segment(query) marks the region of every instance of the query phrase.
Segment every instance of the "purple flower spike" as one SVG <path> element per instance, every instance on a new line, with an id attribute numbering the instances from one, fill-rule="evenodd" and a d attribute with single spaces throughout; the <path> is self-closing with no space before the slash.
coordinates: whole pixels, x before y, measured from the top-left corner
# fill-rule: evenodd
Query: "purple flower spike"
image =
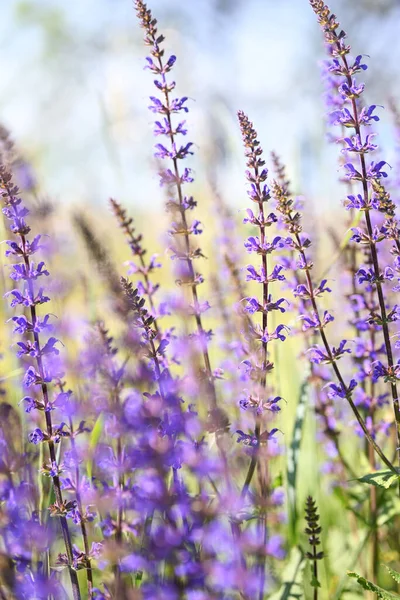
<path id="1" fill-rule="evenodd" d="M 341 98 L 343 105 L 341 109 L 333 112 L 332 124 L 353 130 L 349 136 L 341 138 L 344 143 L 343 153 L 349 161 L 344 165 L 346 172 L 345 177 L 353 192 L 347 196 L 346 208 L 363 212 L 364 227 L 354 228 L 351 242 L 363 245 L 367 265 L 357 269 L 357 254 L 355 250 L 352 270 L 356 279 L 353 295 L 357 286 L 361 286 L 368 296 L 368 301 L 361 311 L 354 305 L 355 317 L 351 322 L 359 335 L 369 331 L 372 345 L 370 356 L 363 356 L 363 362 L 356 362 L 357 379 L 364 382 L 369 377 L 373 386 L 382 376 L 389 385 L 393 401 L 398 451 L 398 459 L 400 463 L 400 413 L 398 409 L 397 366 L 394 362 L 390 326 L 396 310 L 388 305 L 385 287 L 394 277 L 394 268 L 387 264 L 382 246 L 390 239 L 390 251 L 395 257 L 400 256 L 400 246 L 396 232 L 398 228 L 395 218 L 395 206 L 381 180 L 388 179 L 387 162 L 383 160 L 367 161 L 368 153 L 378 150 L 377 144 L 371 141 L 375 133 L 366 133 L 365 128 L 380 120 L 375 113 L 376 105 L 366 106 L 360 98 L 363 94 L 365 86 L 355 82 L 354 73 L 366 70 L 366 65 L 362 63 L 360 54 L 355 59 L 350 56 L 351 47 L 346 43 L 346 32 L 340 29 L 339 21 L 322 0 L 310 0 L 310 4 L 322 29 L 330 58 L 328 70 L 336 78 L 330 91 Z M 352 409 L 365 436 L 386 466 L 394 469 L 375 441 L 375 433 L 363 418 L 353 403 Z M 339 386 L 331 383 L 329 395 L 342 397 L 349 397 L 340 375 Z M 387 355 L 388 367 L 384 366 L 378 360 L 372 370 L 370 364 L 382 344 L 377 339 L 383 340 L 383 352 Z M 354 378 L 348 388 L 353 387 Z M 382 223 L 382 214 L 386 220 Z"/>
<path id="2" fill-rule="evenodd" d="M 202 223 L 198 219 L 189 220 L 186 213 L 195 207 L 196 203 L 191 196 L 185 195 L 186 186 L 194 181 L 191 169 L 180 166 L 193 152 L 193 142 L 178 143 L 177 138 L 188 133 L 184 121 L 174 122 L 184 113 L 188 113 L 188 97 L 172 98 L 171 93 L 175 86 L 175 82 L 170 81 L 167 76 L 172 70 L 176 61 L 176 56 L 172 55 L 165 61 L 163 45 L 164 37 L 157 32 L 157 22 L 143 0 L 135 0 L 136 11 L 142 27 L 145 32 L 144 40 L 150 51 L 146 68 L 156 75 L 154 84 L 161 97 L 152 96 L 149 108 L 152 112 L 164 116 L 155 122 L 154 134 L 163 140 L 155 145 L 155 157 L 162 162 L 168 161 L 170 165 L 160 170 L 160 185 L 166 188 L 168 195 L 167 209 L 173 214 L 173 221 L 169 232 L 174 241 L 170 248 L 172 258 L 177 259 L 177 284 L 190 287 L 192 298 L 192 305 L 187 310 L 195 318 L 196 332 L 190 339 L 197 340 L 209 382 L 207 392 L 211 409 L 217 410 L 217 397 L 208 347 L 211 336 L 203 326 L 202 314 L 208 304 L 200 302 L 197 287 L 204 279 L 195 271 L 193 260 L 203 256 L 201 249 L 194 243 L 194 238 L 199 238 L 203 231 Z"/>
<path id="3" fill-rule="evenodd" d="M 29 441 L 36 445 L 44 442 L 48 444 L 51 468 L 43 467 L 42 472 L 52 478 L 56 501 L 52 508 L 54 515 L 60 518 L 64 541 L 68 557 L 66 564 L 71 567 L 72 545 L 70 534 L 63 507 L 63 501 L 59 478 L 59 470 L 54 445 L 65 435 L 64 424 L 53 428 L 51 413 L 53 405 L 50 399 L 50 386 L 54 378 L 51 358 L 60 353 L 56 345 L 59 341 L 53 336 L 43 343 L 39 334 L 48 327 L 48 315 L 41 319 L 37 316 L 37 310 L 40 305 L 50 300 L 44 293 L 43 288 L 36 288 L 37 279 L 50 274 L 42 260 L 36 264 L 30 258 L 40 250 L 40 235 L 31 240 L 27 239 L 30 229 L 25 220 L 30 212 L 23 206 L 18 187 L 13 182 L 11 174 L 4 165 L 0 163 L 0 193 L 3 203 L 3 213 L 10 222 L 10 229 L 15 235 L 18 241 L 9 241 L 7 255 L 17 261 L 13 264 L 10 276 L 13 281 L 21 284 L 23 292 L 17 288 L 6 294 L 11 300 L 11 307 L 24 307 L 28 309 L 28 315 L 13 316 L 14 332 L 24 336 L 24 340 L 17 343 L 18 348 L 17 357 L 28 356 L 33 362 L 27 369 L 23 378 L 24 385 L 37 393 L 37 400 L 27 396 L 23 399 L 26 412 L 43 411 L 46 415 L 46 430 L 37 427 L 29 435 Z M 70 568 L 70 577 L 74 597 L 80 598 L 79 584 L 76 571 Z"/>

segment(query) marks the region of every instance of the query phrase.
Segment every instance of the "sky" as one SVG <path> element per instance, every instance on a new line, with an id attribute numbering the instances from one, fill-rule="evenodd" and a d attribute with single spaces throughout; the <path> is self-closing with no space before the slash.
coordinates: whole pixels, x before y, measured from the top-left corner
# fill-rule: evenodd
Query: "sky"
<path id="1" fill-rule="evenodd" d="M 25 156 L 33 163 L 43 190 L 61 204 L 103 206 L 112 195 L 139 211 L 158 210 L 163 202 L 152 156 L 151 113 L 147 110 L 148 96 L 153 94 L 152 75 L 143 69 L 146 52 L 131 0 L 0 0 L 0 121 L 9 128 Z M 167 49 L 178 56 L 175 72 L 178 93 L 189 97 L 190 112 L 187 121 L 196 153 L 191 163 L 200 189 L 206 183 L 210 166 L 217 165 L 218 183 L 233 206 L 239 207 L 245 200 L 244 162 L 236 116 L 237 109 L 243 109 L 254 122 L 266 154 L 275 149 L 284 159 L 298 191 L 310 196 L 317 211 L 339 206 L 343 193 L 336 183 L 338 148 L 326 144 L 319 62 L 324 58 L 322 38 L 315 17 L 306 0 L 153 0 L 149 3 L 167 40 Z M 356 52 L 370 55 L 368 100 L 377 104 L 387 104 L 388 95 L 399 96 L 398 84 L 393 75 L 400 60 L 400 49 L 398 40 L 399 10 L 385 14 L 392 0 L 375 0 L 366 14 L 363 9 L 370 0 L 333 0 L 330 7 L 339 14 L 341 10 Z M 381 138 L 389 160 L 393 158 L 393 134 L 390 113 L 386 110 L 380 126 Z"/>

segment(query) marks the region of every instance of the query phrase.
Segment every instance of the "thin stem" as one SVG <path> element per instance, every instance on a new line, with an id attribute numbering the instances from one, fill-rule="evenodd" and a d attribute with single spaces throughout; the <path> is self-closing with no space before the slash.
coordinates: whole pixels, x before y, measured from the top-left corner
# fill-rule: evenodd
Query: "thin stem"
<path id="1" fill-rule="evenodd" d="M 246 477 L 241 493 L 241 497 L 243 500 L 246 496 L 250 486 L 257 464 L 257 456 L 255 453 L 252 457 Z M 258 430 L 258 434 L 259 436 L 259 432 Z"/>
<path id="2" fill-rule="evenodd" d="M 316 555 L 316 548 L 314 545 L 313 550 L 314 554 L 313 567 L 313 573 L 315 582 L 316 582 L 318 581 L 318 562 L 315 557 Z M 314 588 L 313 600 L 318 600 L 318 587 L 315 583 Z"/>
<path id="3" fill-rule="evenodd" d="M 124 488 L 124 477 L 121 471 L 123 456 L 123 451 L 121 437 L 118 437 L 117 444 L 117 462 L 119 470 L 118 481 L 118 488 L 121 494 L 121 495 L 118 499 L 118 506 L 116 527 L 115 540 L 118 546 L 122 546 L 123 536 L 122 538 L 123 515 L 122 498 L 121 498 Z M 122 579 L 122 575 L 119 563 L 115 564 L 115 594 L 117 599 L 124 589 L 124 583 Z"/>
<path id="4" fill-rule="evenodd" d="M 372 533 L 371 546 L 371 566 L 372 580 L 377 581 L 379 561 L 379 543 L 377 523 L 378 508 L 377 499 L 377 489 L 375 486 L 371 486 L 370 493 L 370 517 Z M 371 467 L 375 471 L 376 467 L 374 457 L 373 447 L 369 445 L 369 459 Z"/>
<path id="5" fill-rule="evenodd" d="M 260 471 L 260 489 L 263 502 L 263 513 L 260 518 L 260 527 L 264 529 L 265 546 L 266 548 L 267 526 L 267 516 L 266 499 L 268 496 L 268 470 L 265 474 Z M 262 341 L 262 375 L 260 383 L 261 387 L 261 394 L 266 390 L 266 382 L 268 359 L 268 340 Z M 263 303 L 263 307 L 267 307 L 269 290 L 268 273 L 268 266 L 267 253 L 262 254 L 262 270 L 265 275 L 264 278 L 262 294 Z M 259 566 L 260 574 L 259 600 L 262 600 L 264 595 L 266 554 L 264 552 L 261 557 Z M 260 213 L 260 236 L 262 247 L 266 241 L 264 219 L 264 203 L 259 200 L 258 205 Z M 255 434 L 258 442 L 257 451 L 255 457 L 259 467 L 259 455 L 261 428 L 261 418 L 256 416 L 256 421 Z M 267 332 L 268 324 L 268 311 L 264 308 L 262 315 L 262 331 L 264 335 Z M 257 165 L 254 167 L 255 177 L 258 183 L 259 172 Z M 262 196 L 260 183 L 256 184 L 260 199 Z M 264 461 L 266 470 L 268 461 Z"/>
<path id="6" fill-rule="evenodd" d="M 91 562 L 89 555 L 90 549 L 88 536 L 85 519 L 81 494 L 80 491 L 80 472 L 79 465 L 77 465 L 75 470 L 76 488 L 76 496 L 77 504 L 80 515 L 80 525 L 86 558 L 86 570 L 87 582 L 88 600 L 91 600 L 93 591 L 93 574 Z M 76 445 L 74 435 L 73 422 L 71 416 L 69 418 L 69 423 L 71 435 L 70 439 L 71 441 L 71 447 L 74 454 L 76 457 Z M 60 381 L 60 390 L 63 391 L 63 385 Z"/>
<path id="7" fill-rule="evenodd" d="M 369 511 L 372 530 L 371 545 L 371 565 L 372 581 L 377 581 L 379 560 L 379 546 L 377 522 L 378 510 L 378 498 L 377 489 L 373 484 L 370 488 L 370 494 Z M 371 419 L 371 424 L 373 429 L 376 409 L 374 404 L 375 388 L 375 384 L 373 380 L 370 381 L 370 391 L 371 403 L 369 411 L 369 415 Z M 372 447 L 368 443 L 368 459 L 373 472 L 376 470 L 375 455 Z M 370 329 L 371 352 L 375 349 L 376 338 L 374 324 L 371 324 Z M 373 292 L 370 293 L 371 303 L 373 300 Z"/>
<path id="8" fill-rule="evenodd" d="M 264 596 L 264 592 L 266 575 L 266 568 L 265 570 L 266 562 L 266 556 L 263 552 L 262 559 L 259 566 L 260 574 L 259 596 L 259 600 L 263 600 Z M 264 548 L 266 548 L 268 539 L 267 515 L 265 511 L 260 520 L 260 533 L 262 534 L 263 540 Z"/>
<path id="9" fill-rule="evenodd" d="M 68 560 L 68 566 L 74 599 L 79 600 L 81 597 L 77 573 L 73 566 L 73 554 L 71 538 L 66 517 L 59 516 Z M 50 411 L 46 411 L 45 415 L 47 434 L 49 436 L 48 445 L 51 463 L 52 465 L 57 463 L 54 443 L 51 437 L 53 433 L 51 414 Z M 59 476 L 55 474 L 52 478 L 57 505 L 63 507 L 63 500 Z M 40 348 L 39 337 L 36 332 L 34 336 L 37 347 L 39 351 L 37 358 L 38 371 L 42 380 L 44 379 L 44 372 L 40 354 Z M 41 387 L 45 406 L 49 405 L 47 384 L 42 383 Z M 36 319 L 36 314 L 35 307 L 31 305 L 31 314 L 32 322 L 35 327 Z"/>
<path id="10" fill-rule="evenodd" d="M 119 550 L 123 542 L 122 533 L 123 519 L 122 498 L 124 487 L 124 479 L 122 471 L 123 459 L 123 448 L 121 435 L 117 437 L 116 460 L 117 467 L 114 479 L 114 486 L 117 493 L 116 496 L 118 505 L 117 509 L 116 524 L 114 537 L 117 547 L 116 559 L 113 565 L 114 583 L 114 592 L 116 598 L 125 593 L 125 588 L 120 566 L 119 561 Z M 111 344 L 111 338 L 106 337 L 108 332 L 104 327 L 102 323 L 98 323 L 97 327 L 100 337 L 105 349 L 105 353 L 109 360 L 109 369 L 111 385 L 108 389 L 111 404 L 116 414 L 119 412 L 120 398 L 120 386 L 121 376 L 118 372 L 113 360 L 114 353 Z"/>

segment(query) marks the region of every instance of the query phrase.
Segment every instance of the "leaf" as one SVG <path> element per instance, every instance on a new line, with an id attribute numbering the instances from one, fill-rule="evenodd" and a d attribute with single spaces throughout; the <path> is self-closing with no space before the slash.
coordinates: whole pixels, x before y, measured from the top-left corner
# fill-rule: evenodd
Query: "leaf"
<path id="1" fill-rule="evenodd" d="M 362 577 L 362 576 L 354 572 L 348 572 L 347 575 L 352 578 L 355 578 L 361 587 L 366 590 L 376 593 L 378 598 L 382 600 L 400 600 L 400 596 L 387 591 Z"/>
<path id="2" fill-rule="evenodd" d="M 338 486 L 333 490 L 333 494 L 340 502 L 345 510 L 352 512 L 359 521 L 361 523 L 367 527 L 369 526 L 368 520 L 360 511 L 360 507 L 362 507 L 364 502 L 368 499 L 370 490 L 364 486 L 358 485 L 356 491 L 362 490 L 363 493 L 355 493 L 354 488 L 345 492 L 342 488 Z"/>
<path id="3" fill-rule="evenodd" d="M 297 403 L 295 420 L 291 442 L 288 449 L 287 464 L 287 481 L 288 487 L 287 494 L 288 498 L 289 520 L 289 529 L 292 540 L 294 543 L 296 536 L 297 510 L 296 500 L 297 496 L 297 477 L 298 463 L 305 419 L 309 388 L 309 382 L 307 377 L 303 382 L 300 388 L 299 398 Z"/>
<path id="4" fill-rule="evenodd" d="M 398 497 L 393 495 L 388 495 L 386 494 L 379 508 L 377 522 L 377 527 L 382 527 L 395 517 L 400 514 L 400 501 Z"/>
<path id="5" fill-rule="evenodd" d="M 368 529 L 365 533 L 363 538 L 355 550 L 348 564 L 353 568 L 354 568 L 358 561 L 362 553 L 365 549 L 367 545 L 370 536 L 372 532 L 372 529 Z M 332 600 L 341 600 L 344 591 L 346 587 L 347 578 L 347 574 L 343 574 L 336 588 L 335 593 Z"/>
<path id="6" fill-rule="evenodd" d="M 312 579 L 311 577 L 310 585 L 314 588 L 320 588 L 321 586 L 318 580 L 315 576 L 316 575 L 312 574 Z"/>
<path id="7" fill-rule="evenodd" d="M 399 475 L 390 470 L 386 470 L 368 474 L 358 479 L 360 482 L 365 483 L 379 487 L 387 489 L 397 481 L 399 480 Z"/>
<path id="8" fill-rule="evenodd" d="M 89 480 L 90 481 L 92 477 L 93 462 L 92 458 L 93 452 L 97 446 L 103 431 L 104 418 L 102 414 L 100 414 L 97 419 L 95 424 L 91 432 L 89 444 L 89 454 L 90 458 L 87 462 L 87 472 Z"/>
<path id="9" fill-rule="evenodd" d="M 387 565 L 384 565 L 385 567 L 388 571 L 391 576 L 396 582 L 400 584 L 400 573 L 396 571 Z"/>
<path id="10" fill-rule="evenodd" d="M 298 547 L 293 547 L 290 553 L 288 565 L 285 567 L 282 578 L 282 585 L 278 592 L 269 597 L 269 600 L 299 600 L 303 598 L 302 581 L 303 573 L 306 563 L 306 561 L 302 552 Z"/>

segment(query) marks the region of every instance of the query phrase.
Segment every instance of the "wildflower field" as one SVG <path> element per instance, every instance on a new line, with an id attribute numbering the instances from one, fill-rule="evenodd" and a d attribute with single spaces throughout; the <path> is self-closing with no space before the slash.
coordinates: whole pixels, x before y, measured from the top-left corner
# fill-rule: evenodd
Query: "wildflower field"
<path id="1" fill-rule="evenodd" d="M 320 33 L 319 55 L 310 61 L 309 70 L 322 68 L 321 121 L 335 155 L 333 166 L 341 185 L 334 212 L 329 205 L 316 218 L 280 150 L 257 133 L 258 126 L 244 106 L 237 106 L 235 135 L 242 147 L 242 204 L 238 210 L 211 168 L 205 181 L 199 181 L 191 166 L 194 152 L 202 154 L 190 129 L 189 112 L 197 110 L 192 98 L 178 93 L 177 56 L 169 52 L 162 21 L 143 0 L 134 0 L 131 6 L 143 35 L 142 58 L 148 85 L 136 90 L 148 106 L 150 127 L 141 140 L 143 148 L 154 148 L 151 167 L 159 183 L 164 209 L 137 215 L 135 206 L 113 196 L 95 210 L 76 206 L 73 210 L 52 201 L 38 184 L 11 130 L 0 125 L 1 270 L 0 349 L 0 600 L 142 600 L 266 600 L 354 600 L 358 598 L 400 599 L 400 318 L 400 225 L 398 221 L 399 165 L 388 165 L 378 143 L 382 97 L 374 99 L 362 81 L 370 57 L 352 52 L 351 35 L 322 0 L 300 0 L 311 14 Z M 394 99 L 386 98 L 395 132 L 400 130 L 400 116 Z"/>

